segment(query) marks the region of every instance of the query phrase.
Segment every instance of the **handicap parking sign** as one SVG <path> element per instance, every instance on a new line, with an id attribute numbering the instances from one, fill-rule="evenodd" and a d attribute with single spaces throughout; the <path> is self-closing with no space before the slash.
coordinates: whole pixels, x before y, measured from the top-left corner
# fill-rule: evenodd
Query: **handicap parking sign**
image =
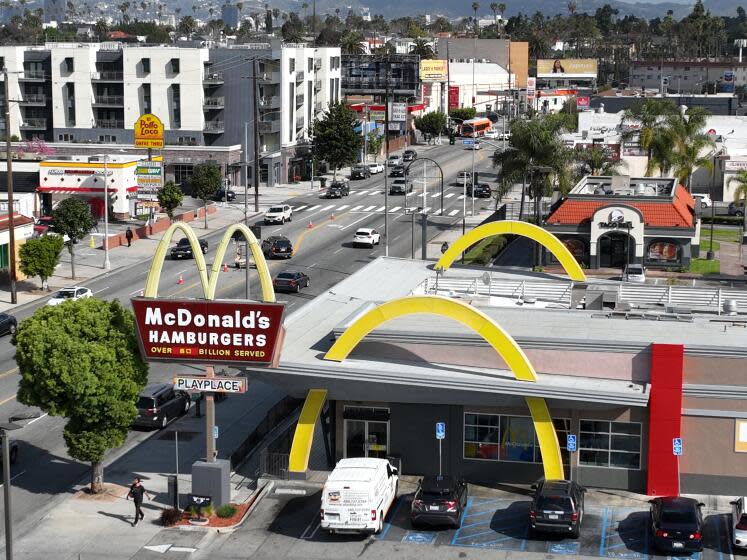
<path id="1" fill-rule="evenodd" d="M 444 422 L 437 422 L 436 425 L 436 439 L 440 440 L 445 439 L 446 426 Z"/>
<path id="2" fill-rule="evenodd" d="M 676 456 L 681 456 L 683 453 L 683 443 L 682 438 L 673 438 L 673 454 Z"/>
<path id="3" fill-rule="evenodd" d="M 567 443 L 566 447 L 569 452 L 575 452 L 577 448 L 577 444 L 576 435 L 572 434 L 568 434 L 567 437 Z"/>

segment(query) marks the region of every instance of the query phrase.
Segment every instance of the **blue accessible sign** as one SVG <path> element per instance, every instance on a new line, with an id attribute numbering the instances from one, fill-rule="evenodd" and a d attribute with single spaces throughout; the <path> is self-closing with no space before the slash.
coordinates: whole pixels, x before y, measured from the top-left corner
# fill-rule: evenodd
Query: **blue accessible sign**
<path id="1" fill-rule="evenodd" d="M 683 442 L 682 438 L 673 438 L 673 454 L 676 456 L 681 456 L 683 453 Z"/>
<path id="2" fill-rule="evenodd" d="M 436 425 L 436 439 L 441 440 L 445 439 L 446 431 L 446 424 L 443 422 L 437 422 Z"/>
<path id="3" fill-rule="evenodd" d="M 576 435 L 572 434 L 568 434 L 567 437 L 567 442 L 566 447 L 569 452 L 575 452 L 577 449 L 577 440 Z"/>

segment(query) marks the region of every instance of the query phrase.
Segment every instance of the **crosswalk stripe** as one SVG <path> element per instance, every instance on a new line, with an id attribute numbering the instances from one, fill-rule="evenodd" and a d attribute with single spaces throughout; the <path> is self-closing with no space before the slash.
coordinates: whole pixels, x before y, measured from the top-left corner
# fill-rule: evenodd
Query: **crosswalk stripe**
<path id="1" fill-rule="evenodd" d="M 430 211 L 430 207 L 426 206 L 423 211 L 423 213 L 428 213 Z"/>
<path id="2" fill-rule="evenodd" d="M 373 205 L 368 207 L 363 210 L 364 212 L 368 212 L 374 209 L 375 207 L 375 205 Z"/>
<path id="3" fill-rule="evenodd" d="M 458 198 L 458 200 L 461 200 L 465 198 L 465 195 L 459 195 Z"/>
<path id="4" fill-rule="evenodd" d="M 293 211 L 296 212 L 300 211 L 308 207 L 308 205 L 301 205 L 303 206 L 293 207 Z"/>
<path id="5" fill-rule="evenodd" d="M 339 207 L 338 210 L 341 211 L 349 207 L 349 205 L 343 205 Z"/>
<path id="6" fill-rule="evenodd" d="M 313 206 L 309 208 L 308 207 L 308 211 L 311 211 L 317 209 L 321 207 L 321 205 L 315 205 Z"/>
<path id="7" fill-rule="evenodd" d="M 440 196 L 440 193 L 438 192 L 434 193 L 436 194 L 431 195 L 431 198 L 436 198 Z"/>
<path id="8" fill-rule="evenodd" d="M 378 208 L 374 211 L 379 212 L 383 212 L 385 210 L 385 206 L 382 206 Z"/>
<path id="9" fill-rule="evenodd" d="M 335 208 L 336 205 L 334 204 L 330 205 L 329 205 L 321 209 L 323 210 L 320 211 L 326 211 Z"/>
<path id="10" fill-rule="evenodd" d="M 449 216 L 453 216 L 457 214 L 460 211 L 457 209 L 455 209 L 448 213 Z"/>
<path id="11" fill-rule="evenodd" d="M 355 191 L 354 194 L 359 195 L 363 195 L 368 193 L 368 190 L 364 190 L 362 191 Z"/>
<path id="12" fill-rule="evenodd" d="M 375 190 L 371 192 L 370 191 L 369 196 L 374 196 L 380 194 L 380 192 L 376 190 Z"/>
<path id="13" fill-rule="evenodd" d="M 454 193 L 448 193 L 444 195 L 444 197 L 445 199 L 450 198 L 456 194 Z"/>
<path id="14" fill-rule="evenodd" d="M 360 205 L 353 207 L 351 210 L 351 212 L 355 212 L 364 207 L 362 206 L 364 205 Z"/>
<path id="15" fill-rule="evenodd" d="M 389 210 L 390 213 L 392 213 L 396 212 L 402 208 L 399 206 L 397 206 Z"/>

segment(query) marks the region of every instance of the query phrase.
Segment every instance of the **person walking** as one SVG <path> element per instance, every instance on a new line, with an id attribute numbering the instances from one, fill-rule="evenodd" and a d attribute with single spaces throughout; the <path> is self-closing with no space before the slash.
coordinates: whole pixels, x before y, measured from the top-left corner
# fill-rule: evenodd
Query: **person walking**
<path id="1" fill-rule="evenodd" d="M 131 247 L 131 242 L 133 237 L 133 233 L 130 227 L 127 227 L 125 234 L 126 240 L 127 238 L 128 247 Z"/>
<path id="2" fill-rule="evenodd" d="M 133 527 L 137 525 L 138 521 L 144 519 L 144 515 L 141 508 L 143 501 L 143 497 L 147 496 L 149 500 L 153 500 L 151 496 L 145 489 L 141 482 L 140 478 L 136 477 L 130 487 L 130 489 L 126 499 L 128 500 L 132 496 L 135 507 L 135 519 L 132 525 Z"/>

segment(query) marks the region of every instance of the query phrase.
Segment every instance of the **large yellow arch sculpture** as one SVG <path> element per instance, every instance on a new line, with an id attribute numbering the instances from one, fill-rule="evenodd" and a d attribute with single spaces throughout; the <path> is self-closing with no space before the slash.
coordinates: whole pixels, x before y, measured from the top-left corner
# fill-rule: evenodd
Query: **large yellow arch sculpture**
<path id="1" fill-rule="evenodd" d="M 586 281 L 585 273 L 566 246 L 556 236 L 542 228 L 530 223 L 518 221 L 505 220 L 492 222 L 476 227 L 463 235 L 444 253 L 435 265 L 436 270 L 447 270 L 464 251 L 474 244 L 488 237 L 501 234 L 510 234 L 523 236 L 531 239 L 547 248 L 558 260 L 570 278 L 575 281 Z"/>
<path id="2" fill-rule="evenodd" d="M 177 230 L 181 230 L 189 240 L 193 255 L 198 271 L 205 299 L 210 300 L 214 298 L 221 265 L 234 231 L 241 231 L 248 243 L 256 264 L 262 289 L 263 301 L 268 302 L 275 302 L 275 295 L 270 272 L 258 241 L 249 228 L 243 224 L 235 224 L 229 227 L 218 245 L 210 276 L 208 277 L 205 260 L 196 235 L 194 231 L 186 222 L 174 222 L 165 232 L 158 245 L 146 280 L 144 293 L 145 297 L 157 297 L 161 273 L 171 239 Z"/>
<path id="3" fill-rule="evenodd" d="M 369 333 L 383 323 L 402 316 L 421 313 L 439 315 L 458 321 L 479 334 L 497 351 L 517 378 L 524 381 L 535 382 L 537 378 L 533 367 L 516 341 L 488 316 L 471 306 L 456 300 L 440 296 L 409 296 L 385 303 L 367 312 L 346 329 L 324 356 L 326 360 L 343 361 L 360 341 Z M 536 397 L 525 397 L 532 418 L 542 454 L 545 479 L 564 479 L 564 472 L 558 439 L 545 399 Z M 313 429 L 296 430 L 291 451 L 294 460 L 289 469 L 293 472 L 302 472 L 306 470 L 311 446 L 309 438 L 313 437 Z M 305 422 L 313 427 L 326 395 L 311 390 L 304 408 L 318 413 L 312 418 L 306 418 Z"/>

